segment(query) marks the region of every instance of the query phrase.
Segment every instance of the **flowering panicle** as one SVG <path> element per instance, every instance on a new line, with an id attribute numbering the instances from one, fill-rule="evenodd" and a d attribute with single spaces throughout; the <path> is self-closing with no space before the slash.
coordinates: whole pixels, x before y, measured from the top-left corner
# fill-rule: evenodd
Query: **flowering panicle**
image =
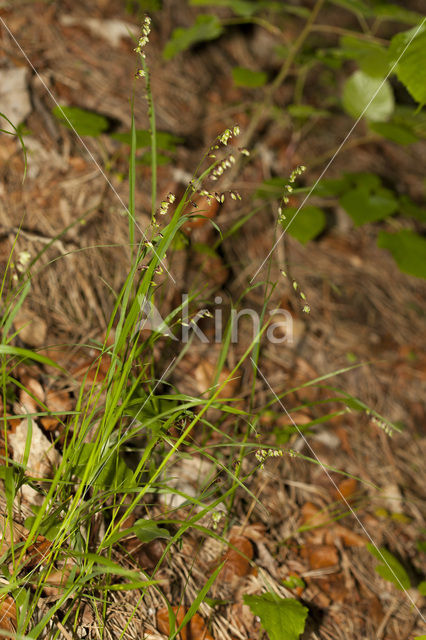
<path id="1" fill-rule="evenodd" d="M 145 59 L 145 54 L 144 49 L 149 41 L 149 36 L 151 29 L 151 18 L 148 16 L 146 16 L 143 23 L 141 35 L 139 39 L 137 47 L 133 50 L 141 56 L 141 58 Z M 136 72 L 136 77 L 145 77 L 147 72 L 142 68 Z"/>
<path id="2" fill-rule="evenodd" d="M 240 133 L 240 127 L 237 125 L 235 125 L 232 130 L 228 128 L 221 134 L 217 138 L 220 143 L 225 146 L 227 145 L 229 140 L 234 136 L 237 137 Z"/>
<path id="3" fill-rule="evenodd" d="M 286 184 L 284 188 L 285 192 L 282 198 L 282 202 L 278 209 L 278 220 L 282 225 L 286 217 L 283 212 L 283 207 L 288 204 L 289 200 L 289 196 L 293 191 L 293 184 L 298 176 L 302 175 L 306 170 L 306 166 L 301 165 L 295 168 L 290 175 L 288 184 Z"/>
<path id="4" fill-rule="evenodd" d="M 175 196 L 173 193 L 169 192 L 165 199 L 161 202 L 159 211 L 159 215 L 165 215 L 167 212 L 170 204 L 173 204 L 175 200 Z"/>
<path id="5" fill-rule="evenodd" d="M 269 457 L 282 457 L 283 454 L 282 451 L 273 449 L 266 450 L 264 449 L 259 449 L 255 452 L 255 456 L 258 461 L 259 461 L 260 465 L 260 469 L 263 469 L 266 461 Z"/>
<path id="6" fill-rule="evenodd" d="M 374 424 L 384 431 L 389 437 L 393 437 L 393 433 L 391 427 L 385 422 L 375 417 L 372 417 L 372 423 Z"/>
<path id="7" fill-rule="evenodd" d="M 307 305 L 307 299 L 305 294 L 299 289 L 299 285 L 297 281 L 293 280 L 292 285 L 293 289 L 299 296 L 301 300 L 303 305 L 302 309 L 304 313 L 309 313 L 310 311 L 310 307 L 308 303 Z M 286 278 L 287 278 L 287 273 L 283 270 L 281 270 L 281 274 Z"/>

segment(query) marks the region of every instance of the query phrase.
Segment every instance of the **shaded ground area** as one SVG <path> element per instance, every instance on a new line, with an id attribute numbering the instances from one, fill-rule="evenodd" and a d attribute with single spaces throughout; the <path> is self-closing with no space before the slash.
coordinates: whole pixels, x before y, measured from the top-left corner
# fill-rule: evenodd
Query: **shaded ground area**
<path id="1" fill-rule="evenodd" d="M 293 344 L 262 343 L 252 415 L 274 395 L 287 394 L 254 424 L 261 443 L 289 447 L 298 455 L 272 458 L 254 474 L 254 452 L 240 462 L 249 492 L 239 491 L 232 507 L 232 527 L 227 537 L 256 567 L 225 555 L 220 543 L 192 530 L 157 574 L 172 604 L 189 606 L 219 559 L 226 556 L 227 570 L 211 594 L 221 605 L 202 604 L 199 611 L 215 639 L 263 637 L 258 622 L 242 600 L 243 594 L 257 593 L 266 586 L 281 595 L 298 596 L 311 612 L 303 639 L 377 638 L 407 640 L 422 632 L 419 610 L 424 603 L 417 590 L 399 591 L 374 571 L 375 561 L 364 546 L 371 541 L 390 550 L 404 565 L 414 586 L 422 580 L 423 556 L 418 543 L 424 536 L 423 483 L 426 361 L 424 350 L 425 282 L 400 273 L 390 255 L 376 247 L 376 230 L 371 225 L 356 229 L 334 201 L 327 207 L 328 229 L 306 247 L 287 235 L 277 243 L 270 262 L 257 272 L 277 239 L 275 202 L 266 204 L 222 244 L 216 229 L 208 223 L 189 230 L 187 246 L 177 249 L 167 265 L 175 284 L 164 273 L 160 289 L 163 315 L 180 303 L 182 293 L 204 289 L 198 306 L 229 317 L 231 306 L 243 295 L 241 306 L 261 313 L 266 289 L 253 283 L 276 282 L 268 307 L 290 310 L 293 322 Z M 107 135 L 79 140 L 52 115 L 53 102 L 92 110 L 109 118 L 112 132 L 128 131 L 131 123 L 130 100 L 134 89 L 136 127 L 148 129 L 147 107 L 142 84 L 134 81 L 136 66 L 131 38 L 126 36 L 111 40 L 105 20 L 123 21 L 130 27 L 140 25 L 137 16 L 124 10 L 123 3 L 99 1 L 91 6 L 79 2 L 17 3 L 0 10 L 2 69 L 23 70 L 31 107 L 25 121 L 29 168 L 23 184 L 24 159 L 16 138 L 1 136 L 0 259 L 4 267 L 17 234 L 16 252 L 42 253 L 33 277 L 31 292 L 20 315 L 20 327 L 30 322 L 31 330 L 20 335 L 20 345 L 44 349 L 51 345 L 74 376 L 94 354 L 74 347 L 102 337 L 118 290 L 129 269 L 128 222 L 124 214 L 128 201 L 128 146 Z M 275 40 L 260 27 L 234 28 L 227 36 L 165 62 L 160 54 L 174 27 L 191 25 L 196 11 L 181 0 L 163 2 L 163 9 L 154 15 L 148 55 L 158 128 L 183 139 L 170 154 L 173 161 L 159 167 L 158 196 L 183 190 L 201 158 L 219 133 L 238 122 L 244 135 L 250 125 L 251 103 L 262 100 L 262 92 L 239 89 L 232 83 L 231 68 L 238 65 L 265 70 L 273 76 L 281 65 L 273 53 Z M 224 235 L 259 203 L 252 194 L 262 180 L 287 175 L 300 163 L 308 167 L 300 183 L 313 184 L 351 126 L 350 119 L 338 113 L 331 123 L 297 127 L 286 121 L 261 120 L 249 143 L 253 155 L 228 187 L 241 193 L 241 202 L 227 198 L 214 218 Z M 424 193 L 424 142 L 402 148 L 384 140 L 360 144 L 366 133 L 361 123 L 326 175 L 333 178 L 345 171 L 375 171 L 389 187 L 419 203 Z M 157 611 L 165 605 L 154 588 L 146 598 L 111 596 L 106 636 L 117 639 L 135 608 L 124 638 L 164 638 Z M 206 345 L 196 340 L 164 380 L 182 392 L 201 395 L 212 383 L 221 345 L 214 342 L 214 327 L 206 320 L 199 325 L 211 340 Z M 200 431 L 187 451 L 193 457 L 188 471 L 182 461 L 176 463 L 177 486 L 202 485 L 208 477 L 220 477 L 220 467 L 205 464 L 196 449 L 213 454 L 221 436 L 206 441 Z M 345 411 L 320 424 L 326 413 L 338 410 L 331 400 L 326 410 L 308 403 L 334 396 L 338 387 L 402 428 L 391 438 L 368 413 Z M 147 231 L 151 214 L 150 169 L 140 164 L 137 174 L 137 224 Z M 38 380 L 44 392 L 61 390 L 69 403 L 75 402 L 75 387 L 68 379 L 54 380 L 34 367 L 20 373 Z M 157 542 L 130 548 L 133 564 L 149 572 L 161 557 L 163 546 Z M 253 328 L 247 316 L 241 319 L 238 341 L 231 346 L 225 368 L 229 373 L 250 344 Z M 252 365 L 248 359 L 225 393 L 249 402 Z M 156 352 L 156 375 L 160 378 L 177 348 L 165 338 Z M 150 516 L 170 512 L 177 521 L 190 518 L 192 513 L 166 502 L 150 505 Z M 351 27 L 350 19 L 334 7 L 322 11 L 320 23 Z M 87 637 L 99 637 L 97 621 L 87 606 L 80 625 Z M 313 76 L 306 84 L 305 101 L 317 105 L 322 80 Z M 289 17 L 284 30 L 285 41 L 292 42 L 301 28 L 297 17 Z M 348 371 L 318 387 L 299 387 L 320 376 L 344 369 Z M 291 430 L 292 419 L 300 426 L 317 419 L 307 441 Z M 243 437 L 244 429 L 229 417 L 217 429 Z M 304 291 L 312 311 L 307 317 L 291 283 L 294 279 Z M 292 89 L 285 84 L 275 95 L 277 106 L 286 106 Z M 304 587 L 283 585 L 291 575 L 303 580 Z M 230 464 L 231 452 L 223 448 L 223 460 Z M 316 34 L 319 47 L 330 35 Z"/>

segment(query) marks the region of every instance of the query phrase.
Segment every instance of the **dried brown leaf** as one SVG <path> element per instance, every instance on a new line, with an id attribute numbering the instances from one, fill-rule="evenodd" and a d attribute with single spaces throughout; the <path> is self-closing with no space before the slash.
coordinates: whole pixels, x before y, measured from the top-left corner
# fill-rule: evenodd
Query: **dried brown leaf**
<path id="1" fill-rule="evenodd" d="M 250 571 L 250 561 L 253 557 L 254 553 L 252 544 L 246 536 L 235 535 L 230 537 L 229 542 L 230 546 L 222 557 L 221 561 L 225 563 L 219 575 L 218 579 L 224 582 L 235 582 L 235 578 L 240 578 L 247 575 Z"/>
<path id="2" fill-rule="evenodd" d="M 169 613 L 167 607 L 164 607 L 157 610 L 157 626 L 159 631 L 165 635 L 169 636 L 171 631 L 170 626 L 169 617 Z M 183 620 L 186 613 L 186 608 L 174 606 L 172 609 L 176 617 L 176 627 L 180 626 Z M 188 630 L 186 625 L 180 632 L 181 640 L 191 640 L 188 637 Z"/>
<path id="3" fill-rule="evenodd" d="M 66 391 L 61 391 L 49 390 L 46 395 L 45 403 L 49 410 L 56 413 L 61 412 L 66 412 L 72 410 L 72 400 L 69 393 Z M 46 416 L 41 419 L 41 423 L 46 430 L 52 430 L 56 428 L 60 421 L 60 416 Z"/>
<path id="4" fill-rule="evenodd" d="M 305 551 L 311 568 L 314 570 L 337 565 L 339 560 L 338 552 L 335 546 L 331 545 L 314 545 L 306 547 Z"/>
<path id="5" fill-rule="evenodd" d="M 193 371 L 194 380 L 196 381 L 199 392 L 202 393 L 208 390 L 213 385 L 216 371 L 215 367 L 209 360 L 205 359 L 200 361 Z M 234 396 L 239 386 L 239 377 L 233 377 L 228 380 L 219 394 L 219 397 L 224 398 L 230 398 Z M 227 369 L 223 367 L 218 379 L 218 386 L 222 385 L 229 376 L 231 372 Z"/>
<path id="6" fill-rule="evenodd" d="M 0 601 L 0 629 L 1 629 L 10 633 L 16 633 L 17 623 L 16 605 L 14 599 L 9 595 L 5 595 Z"/>
<path id="7" fill-rule="evenodd" d="M 218 201 L 214 198 L 210 199 L 205 196 L 196 195 L 192 200 L 185 208 L 183 212 L 184 215 L 194 216 L 194 218 L 195 219 L 188 220 L 182 228 L 186 234 L 191 234 L 192 229 L 204 226 L 207 222 L 206 218 L 212 219 L 216 217 L 219 207 Z M 195 216 L 204 216 L 202 217 L 195 217 Z"/>
<path id="8" fill-rule="evenodd" d="M 344 478 L 338 485 L 338 489 L 333 492 L 333 495 L 336 500 L 343 501 L 351 502 L 352 501 L 357 490 L 358 484 L 356 479 L 352 478 Z"/>
<path id="9" fill-rule="evenodd" d="M 71 570 L 71 566 L 67 566 L 60 570 L 55 569 L 51 571 L 47 577 L 43 588 L 45 593 L 49 597 L 53 597 L 58 598 L 62 596 L 64 592 L 64 588 L 67 581 L 69 577 Z"/>
<path id="10" fill-rule="evenodd" d="M 28 392 L 23 389 L 20 389 L 19 396 L 19 401 L 25 412 L 31 413 L 35 413 L 39 405 L 37 399 L 41 402 L 44 402 L 45 394 L 41 385 L 35 378 L 27 376 L 22 376 L 21 381 L 22 383 L 28 391 Z"/>
<path id="11" fill-rule="evenodd" d="M 341 539 L 341 540 L 345 546 L 356 546 L 358 547 L 365 546 L 368 540 L 362 536 L 351 530 L 341 525 L 336 524 L 333 528 L 333 534 Z"/>
<path id="12" fill-rule="evenodd" d="M 214 640 L 212 636 L 209 632 L 204 619 L 200 615 L 196 613 L 192 618 L 189 624 L 189 636 L 190 640 Z"/>
<path id="13" fill-rule="evenodd" d="M 26 553 L 24 557 L 24 563 L 27 568 L 33 568 L 37 565 L 45 563 L 47 557 L 52 546 L 52 542 L 43 536 L 39 535 L 34 543 L 29 546 Z"/>

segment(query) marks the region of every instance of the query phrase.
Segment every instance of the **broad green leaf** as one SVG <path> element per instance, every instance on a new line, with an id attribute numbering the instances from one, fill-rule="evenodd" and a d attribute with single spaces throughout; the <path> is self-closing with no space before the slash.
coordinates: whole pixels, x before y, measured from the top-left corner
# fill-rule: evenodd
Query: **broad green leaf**
<path id="1" fill-rule="evenodd" d="M 141 156 L 136 159 L 136 164 L 138 164 L 151 167 L 152 161 L 152 155 L 151 151 L 147 151 Z M 157 166 L 163 166 L 172 162 L 172 158 L 160 153 L 157 153 L 157 159 L 156 157 Z"/>
<path id="2" fill-rule="evenodd" d="M 178 400 L 174 399 L 167 399 L 153 395 L 146 395 L 143 391 L 139 390 L 140 396 L 135 394 L 128 403 L 126 407 L 125 414 L 131 416 L 143 426 L 148 425 L 150 429 L 156 432 L 161 430 L 167 418 L 175 413 L 177 418 L 181 413 Z"/>
<path id="3" fill-rule="evenodd" d="M 389 55 L 387 50 L 382 46 L 374 42 L 370 42 L 351 36 L 343 36 L 340 41 L 342 52 L 345 57 L 356 61 L 361 70 L 369 76 L 383 78 L 388 73 L 389 67 Z"/>
<path id="4" fill-rule="evenodd" d="M 270 640 L 298 640 L 304 630 L 308 609 L 295 599 L 289 598 L 282 598 L 273 593 L 269 592 L 258 596 L 254 595 L 244 595 L 244 603 L 249 606 L 253 614 L 259 617 L 262 624 L 269 636 Z"/>
<path id="5" fill-rule="evenodd" d="M 177 145 L 183 143 L 183 139 L 167 132 L 161 131 L 156 131 L 156 144 L 158 149 L 173 151 L 175 150 Z M 140 130 L 136 130 L 136 149 L 151 147 L 151 133 L 147 130 Z M 122 133 L 115 133 L 111 134 L 111 137 L 125 144 L 131 145 L 131 132 L 124 132 Z"/>
<path id="6" fill-rule="evenodd" d="M 380 563 L 375 568 L 376 572 L 386 580 L 394 584 L 399 590 L 408 590 L 411 586 L 410 580 L 405 570 L 399 561 L 386 549 L 382 547 L 378 550 L 375 546 L 370 543 L 367 544 L 367 549 Z"/>
<path id="7" fill-rule="evenodd" d="M 160 527 L 153 521 L 142 519 L 137 520 L 132 528 L 133 528 L 138 539 L 145 543 L 149 542 L 157 538 L 170 538 L 170 534 L 168 530 L 164 528 Z"/>
<path id="8" fill-rule="evenodd" d="M 380 232 L 378 237 L 377 244 L 380 248 L 389 250 L 401 271 L 410 275 L 426 279 L 426 239 L 411 230 L 405 229 L 395 233 Z"/>
<path id="9" fill-rule="evenodd" d="M 303 244 L 305 244 L 319 235 L 326 225 L 326 219 L 325 214 L 322 209 L 314 206 L 305 206 L 296 215 L 297 209 L 294 207 L 289 207 L 283 210 L 283 213 L 286 217 L 282 224 L 283 228 L 293 237 Z"/>
<path id="10" fill-rule="evenodd" d="M 18 357 L 23 360 L 28 359 L 36 361 L 48 366 L 50 366 L 65 372 L 66 370 L 62 367 L 49 358 L 28 349 L 6 345 L 0 345 L 0 354 L 5 354 L 12 355 Z"/>
<path id="11" fill-rule="evenodd" d="M 356 226 L 384 219 L 396 212 L 398 208 L 398 202 L 392 192 L 386 188 L 380 187 L 372 191 L 363 186 L 351 190 L 344 194 L 340 199 L 340 204 L 350 216 L 353 220 Z"/>
<path id="12" fill-rule="evenodd" d="M 378 175 L 373 173 L 367 172 L 355 172 L 351 173 L 346 173 L 345 176 L 350 183 L 357 187 L 361 187 L 370 190 L 376 189 L 376 188 L 381 186 L 381 181 Z"/>
<path id="13" fill-rule="evenodd" d="M 382 3 L 374 6 L 374 11 L 377 17 L 384 19 L 395 20 L 399 22 L 411 24 L 417 24 L 422 20 L 423 16 L 417 12 L 408 10 L 401 6 L 398 6 L 392 3 Z"/>
<path id="14" fill-rule="evenodd" d="M 378 78 L 374 78 L 361 71 L 356 71 L 345 83 L 343 93 L 343 107 L 348 114 L 355 118 L 362 116 L 371 121 L 385 121 L 391 116 L 394 109 L 394 97 L 389 81 Z"/>
<path id="15" fill-rule="evenodd" d="M 409 129 L 419 138 L 426 139 L 426 110 L 420 110 L 407 106 L 397 105 L 391 121 L 397 124 L 405 127 Z"/>
<path id="16" fill-rule="evenodd" d="M 426 581 L 421 581 L 417 586 L 418 591 L 419 591 L 422 596 L 426 596 Z"/>
<path id="17" fill-rule="evenodd" d="M 56 537 L 57 537 L 62 525 L 62 522 L 58 514 L 54 514 L 54 517 L 49 516 L 49 517 L 43 519 L 39 528 L 37 529 L 38 533 L 46 537 L 49 541 L 54 541 Z M 31 516 L 25 519 L 25 526 L 29 531 L 33 525 L 34 521 L 36 520 L 36 516 Z M 34 505 L 32 510 L 35 511 Z"/>
<path id="18" fill-rule="evenodd" d="M 282 584 L 286 587 L 290 589 L 301 588 L 305 588 L 306 586 L 305 582 L 299 577 L 292 575 L 293 576 L 289 576 L 285 581 L 284 579 Z"/>
<path id="19" fill-rule="evenodd" d="M 182 28 L 178 28 L 173 31 L 171 38 L 164 48 L 163 56 L 167 61 L 179 53 L 186 50 L 192 46 L 198 43 L 215 39 L 222 34 L 224 29 L 217 16 L 204 14 L 197 16 L 195 23 L 190 27 L 186 29 Z"/>
<path id="20" fill-rule="evenodd" d="M 426 635 L 420 635 L 422 636 L 417 636 L 413 639 L 416 640 L 426 640 Z"/>
<path id="21" fill-rule="evenodd" d="M 268 77 L 266 72 L 253 71 L 249 69 L 242 67 L 233 67 L 232 72 L 233 80 L 235 85 L 241 87 L 257 88 L 265 85 Z"/>
<path id="22" fill-rule="evenodd" d="M 389 53 L 393 63 L 397 62 L 396 66 L 394 70 L 398 78 L 404 85 L 415 100 L 422 105 L 426 103 L 426 27 L 422 25 L 421 27 L 415 27 L 408 31 L 398 34 L 392 38 L 389 49 Z"/>
<path id="23" fill-rule="evenodd" d="M 402 125 L 396 124 L 393 122 L 372 122 L 368 125 L 371 130 L 387 139 L 392 141 L 398 144 L 405 145 L 411 144 L 417 142 L 418 140 L 417 136 L 409 128 Z"/>
<path id="24" fill-rule="evenodd" d="M 52 110 L 52 112 L 57 119 L 64 125 L 70 129 L 74 130 L 79 136 L 90 136 L 95 137 L 106 131 L 109 127 L 108 119 L 103 116 L 93 112 L 81 109 L 77 107 L 55 106 Z"/>
<path id="25" fill-rule="evenodd" d="M 337 196 L 341 194 L 347 190 L 351 186 L 350 182 L 346 175 L 341 178 L 337 179 L 326 179 L 319 182 L 315 188 L 314 193 L 322 197 L 326 197 Z"/>

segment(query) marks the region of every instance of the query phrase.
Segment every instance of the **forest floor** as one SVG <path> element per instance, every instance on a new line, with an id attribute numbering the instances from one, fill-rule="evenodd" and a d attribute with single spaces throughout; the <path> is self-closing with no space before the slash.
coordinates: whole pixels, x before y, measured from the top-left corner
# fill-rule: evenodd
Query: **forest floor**
<path id="1" fill-rule="evenodd" d="M 183 293 L 204 288 L 199 306 L 228 317 L 232 305 L 243 295 L 243 307 L 262 313 L 265 279 L 277 283 L 267 307 L 291 311 L 293 341 L 261 344 L 253 410 L 290 389 L 296 389 L 263 413 L 256 427 L 261 444 L 291 446 L 296 456 L 272 457 L 248 477 L 233 501 L 227 535 L 252 560 L 241 567 L 238 558 L 211 593 L 221 606 L 202 603 L 200 631 L 192 630 L 192 638 L 208 637 L 204 623 L 215 640 L 263 638 L 258 620 L 243 602 L 243 595 L 257 593 L 265 583 L 278 594 L 296 597 L 310 609 L 304 639 L 355 639 L 411 640 L 424 631 L 420 611 L 424 601 L 415 587 L 423 578 L 425 533 L 424 491 L 426 368 L 424 329 L 426 283 L 400 272 L 389 253 L 376 247 L 377 224 L 355 228 L 342 209 L 330 203 L 326 231 L 305 247 L 287 234 L 274 249 L 271 262 L 261 267 L 276 240 L 276 202 L 268 201 L 215 251 L 219 236 L 215 226 L 199 224 L 187 231 L 188 245 L 176 250 L 167 266 L 175 281 L 163 274 L 160 309 L 163 317 L 181 303 Z M 129 271 L 128 222 L 123 212 L 128 203 L 128 147 L 107 135 L 79 138 L 52 115 L 54 103 L 82 108 L 107 116 L 115 133 L 131 130 L 131 96 L 134 88 L 136 128 L 149 128 L 143 84 L 135 80 L 134 44 L 124 29 L 117 38 L 111 28 L 123 22 L 137 35 L 140 24 L 137 14 L 125 11 L 124 2 L 67 0 L 55 2 L 14 2 L 1 9 L 1 71 L 12 70 L 23 77 L 22 92 L 28 99 L 26 120 L 27 174 L 23 183 L 24 158 L 17 138 L 0 136 L 0 260 L 4 268 L 15 240 L 15 255 L 42 253 L 32 276 L 30 292 L 17 318 L 18 344 L 51 356 L 71 374 L 57 378 L 41 365 L 23 363 L 15 374 L 24 385 L 60 399 L 60 408 L 68 412 L 75 407 L 79 377 L 94 357 L 93 344 L 103 340 L 117 292 Z M 147 54 L 158 129 L 182 138 L 158 172 L 158 197 L 183 191 L 199 162 L 218 134 L 237 123 L 244 134 L 250 124 L 248 104 L 261 98 L 261 90 L 244 90 L 233 85 L 231 68 L 237 65 L 276 71 L 271 36 L 259 27 L 232 29 L 227 36 L 164 61 L 161 53 L 174 27 L 192 24 L 196 8 L 177 0 L 152 13 L 153 25 Z M 243 196 L 240 202 L 229 198 L 218 209 L 214 218 L 223 235 L 252 210 L 254 193 L 261 182 L 275 176 L 287 177 L 298 164 L 308 168 L 297 184 L 313 184 L 351 126 L 350 118 L 336 113 L 332 127 L 318 119 L 313 126 L 292 126 L 262 121 L 249 144 L 252 156 L 235 178 L 231 188 Z M 424 194 L 425 143 L 401 147 L 385 140 L 362 143 L 365 133 L 362 122 L 327 171 L 327 179 L 357 171 L 379 173 L 383 183 L 419 202 Z M 200 542 L 199 532 L 188 530 L 160 569 L 161 588 L 173 606 L 190 606 L 214 563 L 224 553 L 217 538 Z M 136 593 L 112 591 L 104 633 L 108 638 L 166 638 L 157 610 L 165 605 L 155 588 L 140 602 Z M 209 342 L 195 340 L 173 367 L 166 381 L 180 392 L 200 398 L 211 384 L 222 344 L 215 340 L 213 323 L 206 318 L 199 323 Z M 333 396 L 337 387 L 401 428 L 391 436 L 367 412 L 339 411 L 322 424 L 320 420 L 329 411 L 316 402 Z M 409 573 L 412 589 L 399 590 L 375 571 L 377 561 L 366 548 L 368 541 L 389 550 Z M 201 457 L 187 455 L 170 472 L 181 491 L 212 470 Z M 139 228 L 148 229 L 151 209 L 150 168 L 138 164 L 136 198 Z M 248 359 L 224 391 L 247 408 L 250 402 L 252 364 Z M 157 541 L 129 548 L 133 565 L 149 573 L 163 553 L 162 542 Z M 250 317 L 241 318 L 238 340 L 231 344 L 223 370 L 229 374 L 252 340 Z M 180 347 L 163 337 L 155 348 L 155 376 L 165 382 L 162 375 Z M 88 600 L 79 623 L 80 637 L 102 637 Z M 152 499 L 151 516 L 173 512 L 176 520 L 191 517 L 174 501 Z M 201 431 L 193 435 L 197 446 L 211 452 L 220 440 L 215 430 L 207 441 Z M 316 106 L 319 87 L 314 77 L 305 86 L 305 101 Z M 289 43 L 298 35 L 299 21 L 290 17 L 284 35 Z M 43 435 L 53 438 L 59 422 L 37 421 Z M 290 281 L 297 281 L 311 308 L 308 316 Z M 306 435 L 290 432 L 293 420 L 300 426 L 318 420 Z M 322 23 L 339 21 L 336 7 L 323 10 Z M 74 637 L 63 620 L 53 627 L 63 638 Z M 289 90 L 286 83 L 276 95 L 277 105 L 286 105 Z M 220 432 L 234 429 L 232 414 L 217 424 Z M 316 378 L 344 370 L 321 385 L 304 386 Z M 56 596 L 44 592 L 39 602 L 42 610 Z M 254 468 L 257 463 L 252 453 L 243 463 Z M 301 580 L 290 586 L 289 575 Z"/>

